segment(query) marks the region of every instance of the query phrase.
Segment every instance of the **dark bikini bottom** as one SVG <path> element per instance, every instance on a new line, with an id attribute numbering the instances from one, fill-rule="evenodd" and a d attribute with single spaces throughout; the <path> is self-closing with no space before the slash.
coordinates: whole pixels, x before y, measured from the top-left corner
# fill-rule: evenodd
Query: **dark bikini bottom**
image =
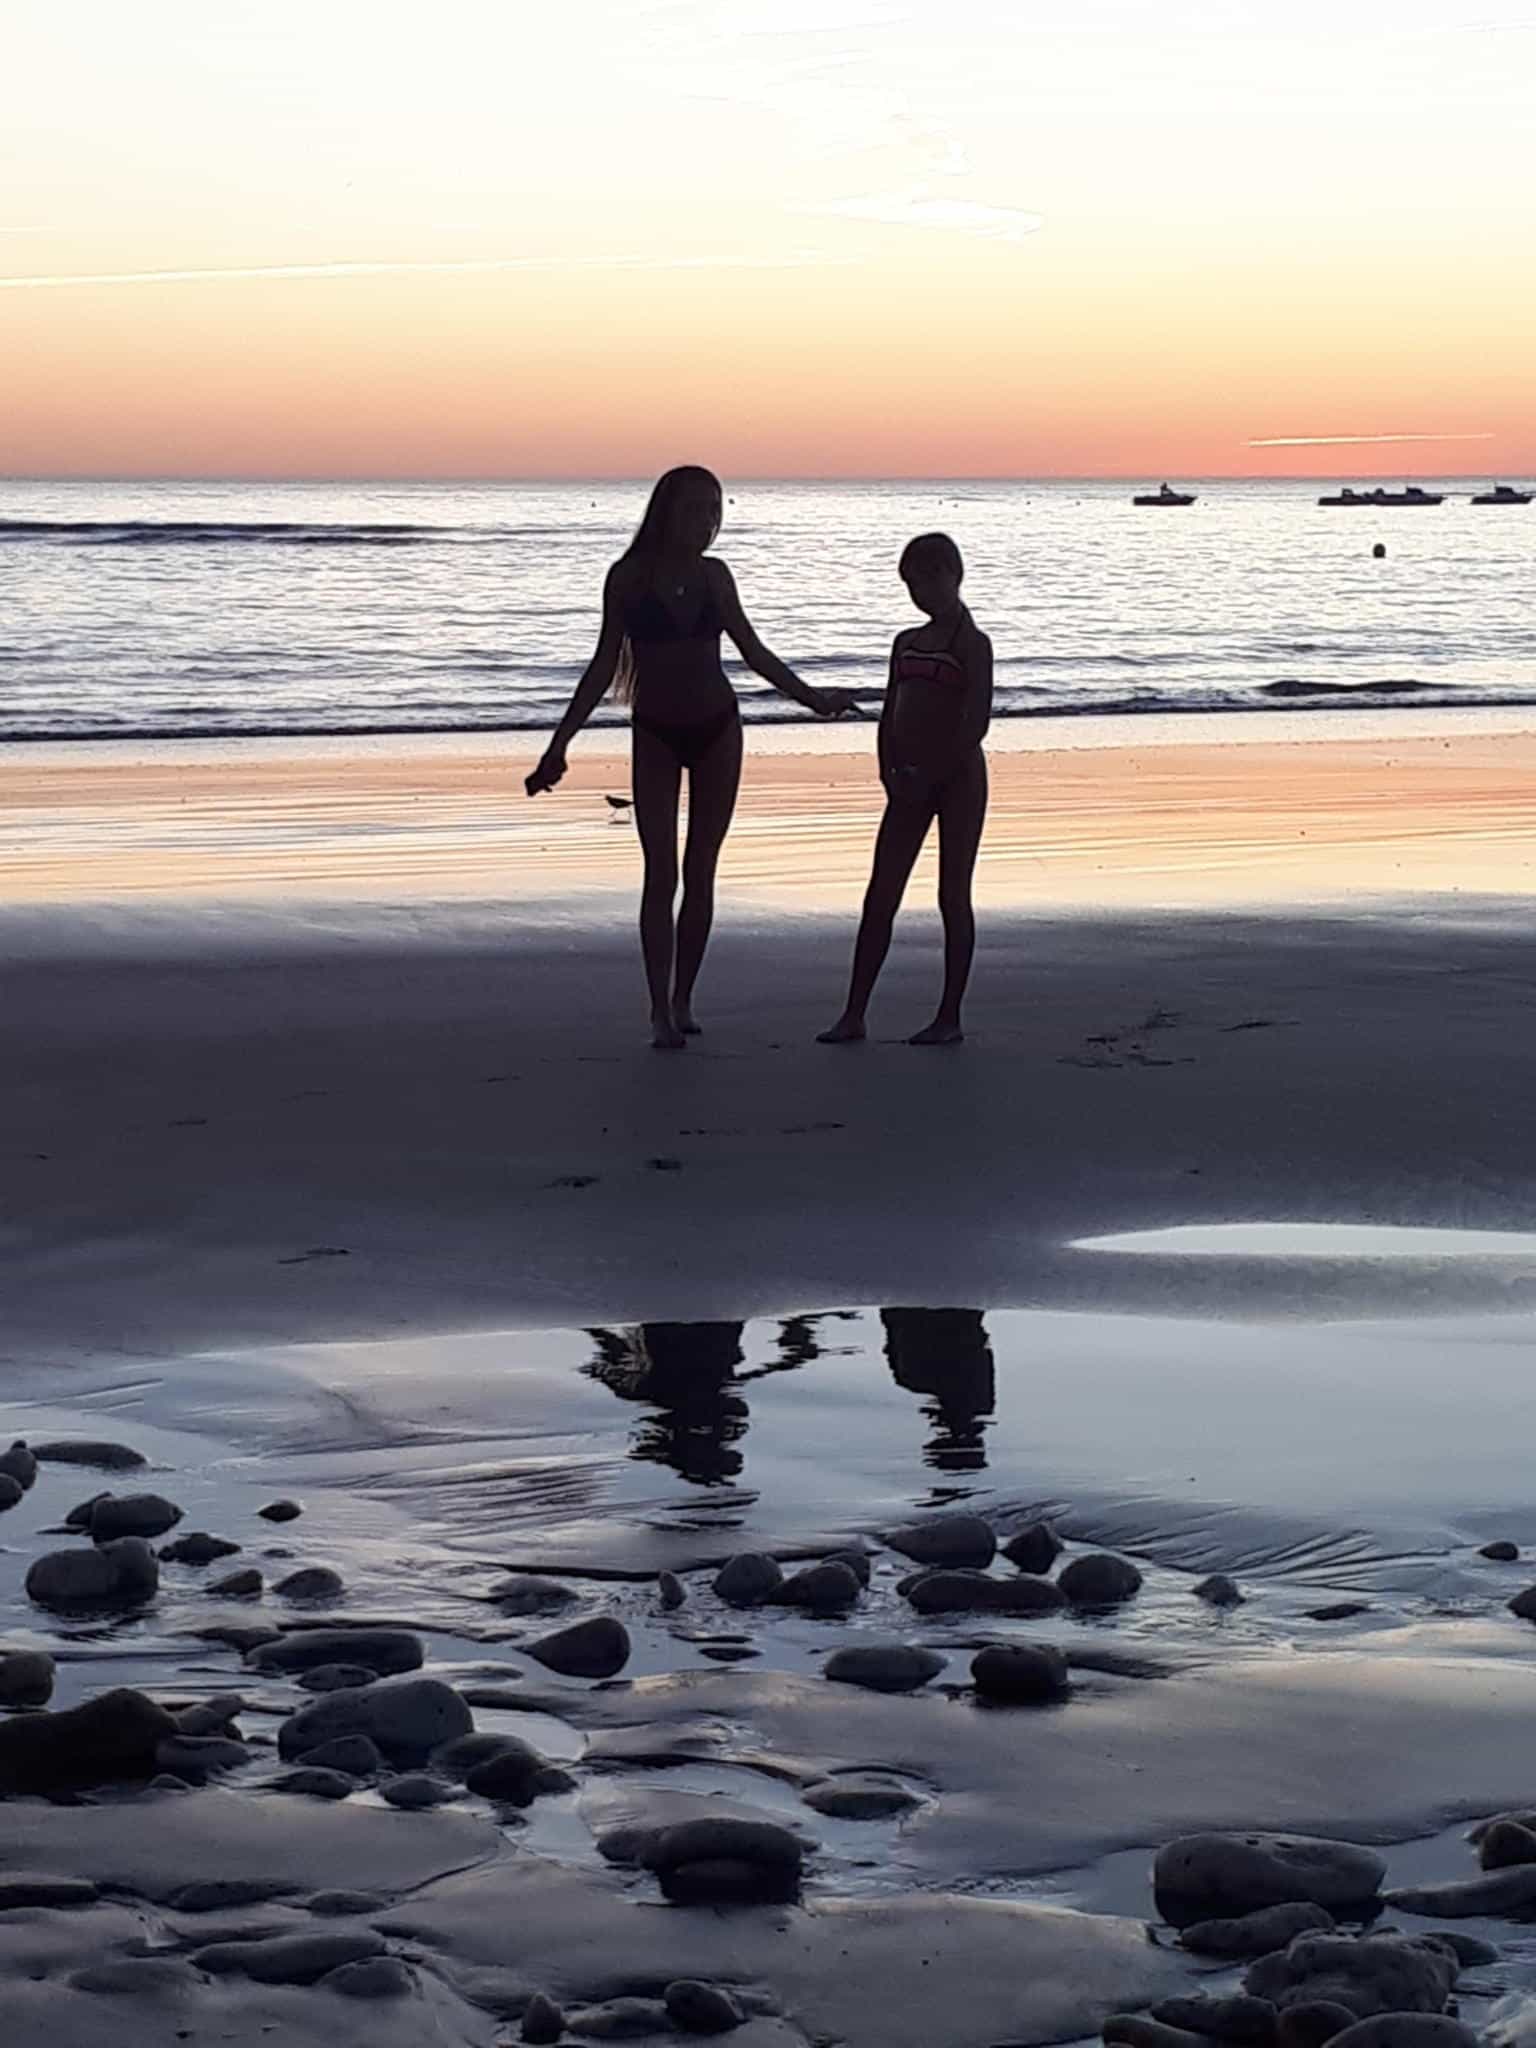
<path id="1" fill-rule="evenodd" d="M 636 710 L 632 715 L 632 725 L 670 748 L 682 768 L 691 770 L 697 767 L 714 747 L 739 721 L 739 707 L 733 702 L 730 706 L 704 720 L 675 721 L 655 719 Z"/>

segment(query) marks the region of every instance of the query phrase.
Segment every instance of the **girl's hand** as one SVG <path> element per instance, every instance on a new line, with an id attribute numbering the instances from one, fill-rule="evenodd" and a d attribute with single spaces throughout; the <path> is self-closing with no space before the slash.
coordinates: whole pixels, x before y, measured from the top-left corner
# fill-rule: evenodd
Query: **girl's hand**
<path id="1" fill-rule="evenodd" d="M 566 757 L 563 750 L 552 745 L 543 756 L 532 773 L 525 780 L 525 791 L 530 798 L 555 787 L 563 778 L 567 768 Z"/>
<path id="2" fill-rule="evenodd" d="M 855 709 L 858 701 L 855 692 L 839 689 L 816 691 L 812 707 L 821 718 L 838 718 Z"/>

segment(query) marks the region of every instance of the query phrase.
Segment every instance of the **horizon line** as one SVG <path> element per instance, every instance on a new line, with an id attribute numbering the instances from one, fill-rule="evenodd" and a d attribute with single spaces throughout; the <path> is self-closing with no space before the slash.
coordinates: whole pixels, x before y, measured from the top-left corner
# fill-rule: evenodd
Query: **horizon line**
<path id="1" fill-rule="evenodd" d="M 379 471 L 366 473 L 233 471 L 143 472 L 0 472 L 0 485 L 230 485 L 402 486 L 444 488 L 536 486 L 605 487 L 654 484 L 661 471 L 650 469 L 630 472 L 522 472 L 493 475 Z M 998 472 L 745 472 L 721 478 L 726 486 L 801 485 L 930 485 L 1139 484 L 1177 478 L 1180 482 L 1213 485 L 1271 482 L 1299 484 L 1340 481 L 1336 473 L 1262 470 L 1222 472 L 1165 470 L 1153 470 Z M 1487 467 L 1472 469 L 1430 469 L 1394 471 L 1385 474 L 1473 482 L 1494 474 Z M 1523 465 L 1505 466 L 1502 475 L 1525 475 Z M 1536 476 L 1535 458 L 1529 472 Z"/>

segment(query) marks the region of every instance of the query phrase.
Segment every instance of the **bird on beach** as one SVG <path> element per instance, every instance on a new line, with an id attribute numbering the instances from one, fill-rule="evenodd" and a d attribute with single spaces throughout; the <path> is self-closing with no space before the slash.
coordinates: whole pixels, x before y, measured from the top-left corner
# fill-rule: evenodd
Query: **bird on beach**
<path id="1" fill-rule="evenodd" d="M 615 812 L 621 814 L 630 810 L 634 804 L 632 799 L 609 794 L 604 796 L 606 804 Z"/>

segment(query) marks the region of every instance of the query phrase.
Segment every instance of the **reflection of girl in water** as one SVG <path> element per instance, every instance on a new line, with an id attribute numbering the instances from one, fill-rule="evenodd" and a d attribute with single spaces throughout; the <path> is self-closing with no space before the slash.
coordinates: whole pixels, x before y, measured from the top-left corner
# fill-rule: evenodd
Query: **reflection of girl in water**
<path id="1" fill-rule="evenodd" d="M 881 1310 L 887 1360 L 896 1384 L 914 1393 L 933 1397 L 923 1410 L 936 1431 L 924 1451 L 925 1462 L 940 1470 L 954 1472 L 985 1470 L 984 1432 L 995 1409 L 995 1377 L 993 1356 L 980 1310 L 890 1308 Z"/>
<path id="2" fill-rule="evenodd" d="M 706 1486 L 737 1478 L 744 1460 L 734 1447 L 746 1430 L 750 1412 L 735 1388 L 735 1369 L 743 1360 L 741 1321 L 700 1323 L 647 1323 L 619 1332 L 599 1328 L 591 1332 L 599 1354 L 585 1370 L 621 1398 L 648 1404 L 661 1411 L 638 1424 L 631 1454 L 640 1459 L 669 1465 L 685 1480 Z"/>

